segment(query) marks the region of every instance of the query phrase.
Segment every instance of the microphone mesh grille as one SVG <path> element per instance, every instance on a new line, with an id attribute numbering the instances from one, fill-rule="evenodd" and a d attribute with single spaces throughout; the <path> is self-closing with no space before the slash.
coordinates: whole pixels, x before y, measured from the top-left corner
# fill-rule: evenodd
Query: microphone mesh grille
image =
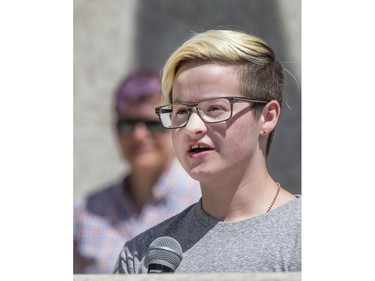
<path id="1" fill-rule="evenodd" d="M 163 236 L 156 239 L 150 244 L 146 260 L 147 267 L 150 264 L 160 264 L 165 265 L 171 267 L 173 271 L 178 267 L 182 260 L 182 249 L 179 243 L 173 238 L 167 236 Z"/>

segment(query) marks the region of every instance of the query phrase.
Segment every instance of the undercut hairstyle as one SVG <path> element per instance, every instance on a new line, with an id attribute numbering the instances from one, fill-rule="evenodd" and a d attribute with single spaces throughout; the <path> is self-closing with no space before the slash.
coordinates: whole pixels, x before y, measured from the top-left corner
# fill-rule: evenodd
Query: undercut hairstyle
<path id="1" fill-rule="evenodd" d="M 254 99 L 270 101 L 275 99 L 282 106 L 284 97 L 285 71 L 280 62 L 276 60 L 274 52 L 270 46 L 260 38 L 242 31 L 226 30 L 209 30 L 202 33 L 196 33 L 189 39 L 182 44 L 169 58 L 165 64 L 162 73 L 162 94 L 164 103 L 169 104 L 173 102 L 173 84 L 177 72 L 183 65 L 188 64 L 216 63 L 227 66 L 232 66 L 237 71 L 239 79 L 241 93 L 246 97 Z M 254 114 L 257 119 L 265 104 L 254 104 Z M 268 137 L 266 156 L 268 156 L 275 129 L 273 130 Z"/>

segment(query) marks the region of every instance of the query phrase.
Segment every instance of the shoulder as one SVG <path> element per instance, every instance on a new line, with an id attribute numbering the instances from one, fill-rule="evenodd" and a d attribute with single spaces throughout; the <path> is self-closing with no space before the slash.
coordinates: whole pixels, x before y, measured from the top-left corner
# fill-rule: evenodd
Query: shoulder
<path id="1" fill-rule="evenodd" d="M 287 229 L 288 231 L 293 230 L 300 233 L 301 225 L 301 196 L 299 195 L 293 199 L 269 212 L 264 215 L 266 216 L 260 216 L 264 221 L 271 224 L 272 226 L 281 231 Z"/>
<path id="2" fill-rule="evenodd" d="M 197 204 L 193 204 L 178 214 L 166 220 L 147 230 L 136 236 L 132 239 L 126 242 L 118 258 L 116 265 L 116 271 L 122 273 L 122 272 L 129 273 L 138 273 L 142 271 L 145 267 L 144 262 L 145 257 L 147 253 L 149 245 L 156 239 L 163 236 L 169 236 L 175 238 L 179 235 L 177 230 L 181 230 L 181 225 L 185 224 L 191 220 L 191 216 L 194 216 L 194 206 Z"/>
<path id="3" fill-rule="evenodd" d="M 285 204 L 280 207 L 280 214 L 289 216 L 293 218 L 298 218 L 300 221 L 301 215 L 301 195 L 295 195 L 295 198 L 291 200 Z"/>
<path id="4" fill-rule="evenodd" d="M 138 235 L 126 243 L 126 246 L 130 249 L 136 249 L 138 253 L 142 249 L 141 253 L 145 253 L 152 241 L 159 237 L 164 236 L 174 236 L 176 231 L 180 225 L 185 223 L 192 214 L 194 207 L 197 204 L 193 204 L 188 207 L 181 212 L 175 215 Z"/>
<path id="5" fill-rule="evenodd" d="M 291 199 L 290 206 L 290 211 L 294 213 L 294 214 L 299 216 L 300 218 L 301 216 L 301 212 L 302 200 L 301 195 L 295 195 L 296 198 L 292 200 Z"/>
<path id="6" fill-rule="evenodd" d="M 120 197 L 119 195 L 122 191 L 120 182 L 114 182 L 93 191 L 84 196 L 81 196 L 75 199 L 74 206 L 74 212 L 75 216 L 83 212 L 97 213 L 98 212 L 102 214 L 104 213 L 108 213 L 111 209 L 115 208 L 115 204 Z"/>
<path id="7" fill-rule="evenodd" d="M 269 213 L 269 221 L 272 225 L 275 231 L 280 237 L 283 236 L 291 238 L 300 240 L 301 232 L 301 196 L 296 196 L 296 198 L 290 201 L 276 209 L 270 212 Z"/>
<path id="8" fill-rule="evenodd" d="M 300 214 L 301 208 L 301 195 L 298 194 L 294 195 L 290 194 L 290 196 L 281 204 L 276 208 L 274 209 L 277 210 L 285 212 L 289 212 L 296 215 Z"/>

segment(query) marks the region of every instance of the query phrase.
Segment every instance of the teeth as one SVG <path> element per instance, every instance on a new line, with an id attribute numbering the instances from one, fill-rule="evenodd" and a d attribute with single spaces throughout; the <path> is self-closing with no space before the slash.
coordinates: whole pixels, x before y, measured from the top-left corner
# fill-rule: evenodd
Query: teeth
<path id="1" fill-rule="evenodd" d="M 192 149 L 196 149 L 201 148 L 199 149 L 206 148 L 210 148 L 208 146 L 204 145 L 196 145 L 198 144 L 194 145 L 190 148 Z"/>

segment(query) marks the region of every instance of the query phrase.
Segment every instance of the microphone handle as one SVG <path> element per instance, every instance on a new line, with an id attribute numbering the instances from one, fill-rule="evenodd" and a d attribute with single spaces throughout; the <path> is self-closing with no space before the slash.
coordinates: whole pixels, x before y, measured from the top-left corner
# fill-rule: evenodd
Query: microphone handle
<path id="1" fill-rule="evenodd" d="M 148 269 L 148 273 L 154 274 L 169 273 L 173 273 L 174 271 L 169 267 L 159 264 L 149 264 Z"/>

